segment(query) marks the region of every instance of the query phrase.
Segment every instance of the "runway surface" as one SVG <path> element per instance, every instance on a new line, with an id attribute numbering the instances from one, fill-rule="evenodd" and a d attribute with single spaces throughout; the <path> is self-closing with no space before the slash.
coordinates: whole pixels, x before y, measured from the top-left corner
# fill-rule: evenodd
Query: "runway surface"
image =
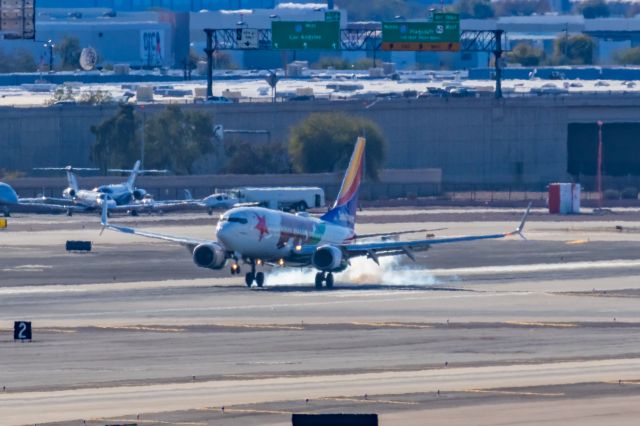
<path id="1" fill-rule="evenodd" d="M 640 235 L 633 211 L 606 218 L 576 217 L 554 221 L 538 211 L 527 226 L 527 242 L 516 238 L 439 247 L 418 255 L 415 263 L 407 259 L 385 260 L 379 268 L 372 261 L 358 259 L 348 273 L 339 275 L 334 291 L 313 290 L 313 271 L 270 269 L 264 289 L 249 289 L 226 271 L 210 271 L 195 267 L 188 252 L 179 246 L 108 232 L 101 236 L 94 217 L 19 216 L 11 219 L 9 229 L 0 233 L 0 391 L 0 425 L 47 423 L 100 425 L 128 421 L 144 424 L 290 424 L 291 412 L 379 412 L 382 424 L 472 424 L 635 424 L 640 413 Z M 437 236 L 511 230 L 519 220 L 517 210 L 485 211 L 481 223 L 459 222 L 460 214 L 441 209 L 426 227 L 444 228 Z M 114 222 L 136 224 L 158 231 L 197 236 L 213 235 L 214 217 L 171 215 L 159 218 L 113 218 Z M 359 232 L 423 228 L 429 211 L 370 211 Z M 34 328 L 34 342 L 19 344 L 11 340 L 14 320 L 31 320 Z M 64 252 L 66 239 L 92 239 L 95 250 L 86 254 Z"/>

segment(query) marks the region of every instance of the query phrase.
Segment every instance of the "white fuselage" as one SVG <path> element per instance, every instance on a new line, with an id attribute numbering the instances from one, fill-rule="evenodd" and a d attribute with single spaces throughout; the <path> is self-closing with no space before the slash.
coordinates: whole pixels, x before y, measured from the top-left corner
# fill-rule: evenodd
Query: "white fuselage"
<path id="1" fill-rule="evenodd" d="M 95 208 L 101 208 L 106 198 L 107 206 L 110 208 L 115 207 L 116 203 L 109 195 L 99 192 L 87 190 L 78 190 L 74 197 L 70 197 L 65 192 L 65 198 L 69 198 L 76 203 L 86 207 Z"/>
<path id="2" fill-rule="evenodd" d="M 228 251 L 236 252 L 245 257 L 269 261 L 294 259 L 302 247 L 315 246 L 326 244 L 339 245 L 349 241 L 354 235 L 353 230 L 345 227 L 335 225 L 314 217 L 292 214 L 259 207 L 242 207 L 229 210 L 222 215 L 216 229 L 217 240 L 222 243 Z"/>

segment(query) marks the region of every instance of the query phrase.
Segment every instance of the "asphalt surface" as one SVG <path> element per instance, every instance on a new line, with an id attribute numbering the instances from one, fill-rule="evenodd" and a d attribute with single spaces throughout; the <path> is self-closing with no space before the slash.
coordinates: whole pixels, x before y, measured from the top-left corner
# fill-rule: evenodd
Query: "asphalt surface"
<path id="1" fill-rule="evenodd" d="M 269 271 L 265 289 L 248 289 L 226 271 L 210 271 L 195 267 L 188 252 L 179 246 L 106 232 L 101 238 L 93 218 L 28 216 L 11 218 L 9 229 L 0 233 L 0 391 L 0 425 L 56 423 L 63 424 L 107 424 L 129 421 L 145 424 L 290 424 L 291 412 L 380 412 L 382 424 L 528 424 L 545 422 L 568 424 L 636 424 L 640 399 L 640 304 L 640 236 L 633 215 L 592 220 L 551 221 L 540 213 L 527 226 L 527 242 L 516 238 L 437 247 L 418 255 L 415 263 L 407 259 L 384 260 L 380 268 L 368 260 L 356 260 L 348 274 L 338 276 L 334 291 L 313 289 L 313 272 L 277 268 Z M 451 212 L 449 222 L 438 221 L 436 235 L 510 230 L 519 217 L 516 211 L 490 212 L 482 223 L 460 222 L 458 213 Z M 114 220 L 160 231 L 202 236 L 212 234 L 212 218 L 195 218 L 195 224 L 177 216 Z M 425 224 L 414 220 L 415 212 L 381 210 L 360 232 L 374 232 L 382 227 L 405 229 Z M 13 343 L 11 328 L 14 320 L 32 320 L 35 339 L 30 343 Z M 65 239 L 93 240 L 92 253 L 65 253 Z"/>

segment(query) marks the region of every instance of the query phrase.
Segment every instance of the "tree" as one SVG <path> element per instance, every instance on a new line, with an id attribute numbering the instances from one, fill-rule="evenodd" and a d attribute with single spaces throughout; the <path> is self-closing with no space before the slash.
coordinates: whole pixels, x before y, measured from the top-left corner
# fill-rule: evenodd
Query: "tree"
<path id="1" fill-rule="evenodd" d="M 610 16 L 610 9 L 605 0 L 585 0 L 585 1 L 578 3 L 576 7 L 577 11 L 582 14 L 585 19 L 591 19 Z"/>
<path id="2" fill-rule="evenodd" d="M 175 105 L 169 105 L 161 112 L 146 120 L 145 130 L 145 167 L 168 169 L 178 174 L 192 174 L 194 164 L 201 156 L 214 152 L 213 139 L 213 117 L 209 114 L 197 111 L 184 111 Z"/>
<path id="3" fill-rule="evenodd" d="M 640 65 L 640 47 L 632 47 L 634 48 L 622 49 L 614 52 L 613 57 L 614 61 L 618 64 L 623 65 Z"/>
<path id="4" fill-rule="evenodd" d="M 33 72 L 37 70 L 37 66 L 33 57 L 30 52 L 25 49 L 19 48 L 9 55 L 0 49 L 0 73 L 25 72 Z"/>
<path id="5" fill-rule="evenodd" d="M 576 34 L 578 35 L 569 36 L 561 35 L 556 38 L 554 42 L 554 48 L 553 63 L 560 65 L 587 65 L 593 63 L 593 57 L 595 49 L 595 41 L 590 37 L 583 34 Z"/>
<path id="6" fill-rule="evenodd" d="M 529 16 L 535 14 L 543 14 L 551 10 L 550 4 L 548 0 L 501 0 L 494 3 L 495 13 L 498 16 Z"/>
<path id="7" fill-rule="evenodd" d="M 213 54 L 213 69 L 235 69 L 239 67 L 234 63 L 232 58 L 230 54 L 226 52 L 216 50 Z"/>
<path id="8" fill-rule="evenodd" d="M 14 54 L 14 72 L 35 72 L 37 69 L 37 65 L 32 54 L 25 49 L 17 49 Z"/>
<path id="9" fill-rule="evenodd" d="M 351 65 L 348 60 L 340 57 L 330 56 L 324 56 L 319 58 L 319 59 L 316 63 L 312 64 L 312 68 L 319 69 L 324 69 L 331 68 L 339 70 L 351 69 Z"/>
<path id="10" fill-rule="evenodd" d="M 370 120 L 341 113 L 314 113 L 292 128 L 288 146 L 289 153 L 293 167 L 296 172 L 308 172 L 312 173 L 341 171 L 346 168 L 358 136 L 365 135 L 367 139 L 366 154 L 366 175 L 373 179 L 378 179 L 386 154 L 386 141 L 377 125 Z"/>
<path id="11" fill-rule="evenodd" d="M 454 6 L 455 10 L 459 13 L 461 19 L 475 18 L 476 19 L 485 19 L 494 17 L 495 13 L 493 6 L 490 0 L 457 0 Z"/>
<path id="12" fill-rule="evenodd" d="M 201 59 L 201 57 L 200 57 L 195 49 L 190 49 L 189 54 L 187 66 L 189 70 L 195 70 L 197 67 L 198 63 Z"/>
<path id="13" fill-rule="evenodd" d="M 140 144 L 137 131 L 138 127 L 134 112 L 134 108 L 132 105 L 120 104 L 118 110 L 115 115 L 96 126 L 91 126 L 90 130 L 95 135 L 96 139 L 91 148 L 90 155 L 91 161 L 98 166 L 105 172 L 109 168 L 125 168 L 130 167 L 132 159 L 139 156 L 140 148 Z"/>
<path id="14" fill-rule="evenodd" d="M 351 20 L 388 20 L 392 19 L 396 16 L 413 17 L 418 17 L 420 12 L 425 13 L 426 9 L 419 1 L 395 0 L 370 0 L 366 1 L 358 0 L 336 0 L 336 4 L 339 9 L 347 10 Z"/>
<path id="15" fill-rule="evenodd" d="M 223 170 L 224 173 L 247 174 L 286 173 L 290 172 L 290 167 L 288 155 L 285 144 L 279 143 L 251 143 L 234 141 L 225 144 L 225 149 L 228 161 Z"/>
<path id="16" fill-rule="evenodd" d="M 373 58 L 363 57 L 358 59 L 353 63 L 352 67 L 353 69 L 362 70 L 367 70 L 371 68 L 377 67 L 381 67 L 382 65 L 382 60 L 378 59 L 375 60 L 375 64 Z"/>
<path id="17" fill-rule="evenodd" d="M 80 42 L 77 37 L 64 37 L 54 48 L 55 53 L 59 55 L 61 60 L 61 68 L 67 70 L 72 70 L 78 68 L 81 51 Z"/>
<path id="18" fill-rule="evenodd" d="M 113 97 L 109 91 L 99 89 L 95 91 L 90 90 L 83 92 L 80 96 L 77 102 L 79 103 L 95 105 L 103 104 L 113 102 Z"/>
<path id="19" fill-rule="evenodd" d="M 521 42 L 514 47 L 506 56 L 507 60 L 512 63 L 517 63 L 523 66 L 539 66 L 544 60 L 545 55 L 543 50 L 534 46 L 526 42 Z"/>

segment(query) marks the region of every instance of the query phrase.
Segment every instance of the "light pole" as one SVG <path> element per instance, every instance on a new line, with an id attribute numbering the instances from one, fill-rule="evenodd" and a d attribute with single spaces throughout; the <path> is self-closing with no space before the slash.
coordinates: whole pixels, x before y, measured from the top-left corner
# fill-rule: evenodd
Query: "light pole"
<path id="1" fill-rule="evenodd" d="M 145 138 L 146 126 L 145 128 L 146 120 L 146 113 L 144 109 L 144 105 L 140 105 L 140 108 L 142 112 L 142 125 L 141 138 L 140 159 L 140 168 L 144 170 L 144 160 L 145 142 Z"/>
<path id="2" fill-rule="evenodd" d="M 603 152 L 602 129 L 604 123 L 600 120 L 597 121 L 598 129 L 598 140 L 597 163 L 597 168 L 596 183 L 598 195 L 598 205 L 601 210 L 602 207 L 603 200 L 602 183 L 602 170 Z"/>
<path id="3" fill-rule="evenodd" d="M 43 47 L 48 48 L 49 52 L 49 71 L 52 72 L 53 70 L 53 48 L 55 47 L 55 43 L 50 39 L 45 43 L 44 42 Z"/>

